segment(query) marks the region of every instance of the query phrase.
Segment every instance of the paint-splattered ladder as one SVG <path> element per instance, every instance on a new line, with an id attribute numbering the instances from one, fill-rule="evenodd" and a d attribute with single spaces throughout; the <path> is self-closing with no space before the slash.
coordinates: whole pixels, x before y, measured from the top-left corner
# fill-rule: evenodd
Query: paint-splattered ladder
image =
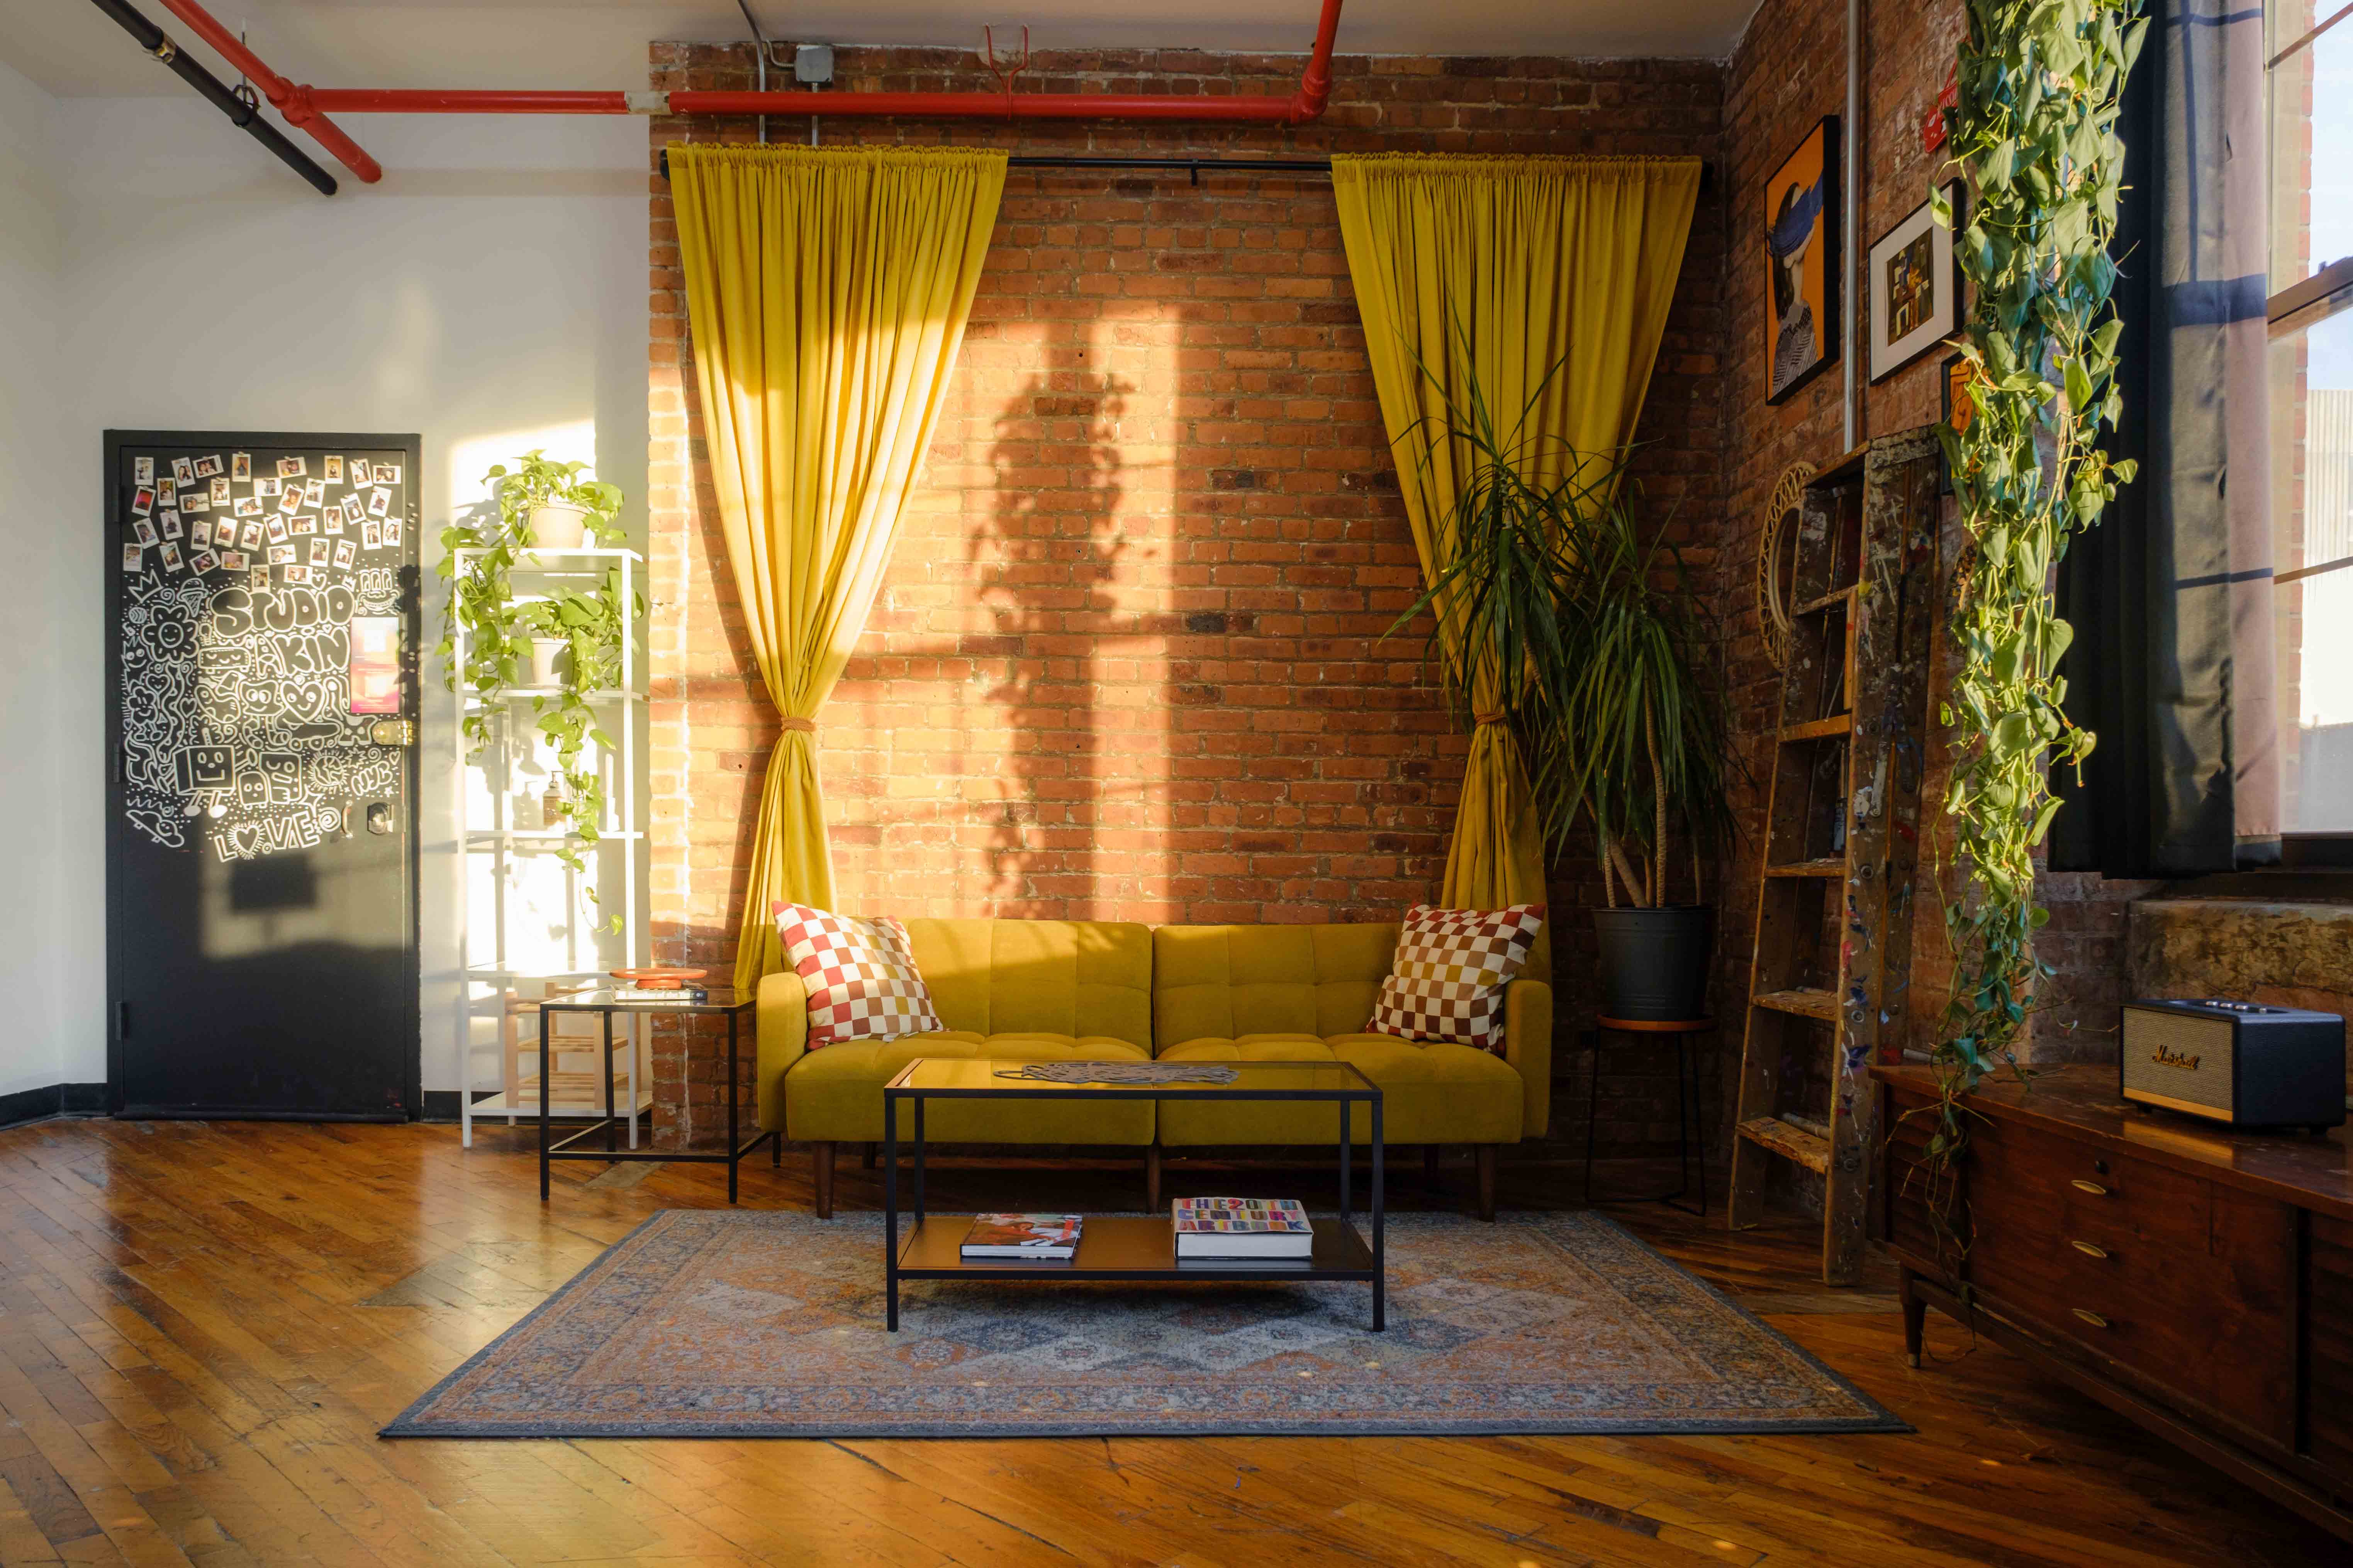
<path id="1" fill-rule="evenodd" d="M 1764 601 L 1792 605 L 1775 734 L 1733 1157 L 1730 1226 L 1743 1229 L 1761 1218 L 1771 1162 L 1784 1160 L 1823 1178 L 1823 1279 L 1835 1285 L 1858 1279 L 1871 1207 L 1869 1186 L 1876 1101 L 1865 1074 L 1876 1054 L 1894 1054 L 1906 1009 L 1936 585 L 1940 456 L 1930 430 L 1874 439 L 1806 484 L 1795 526 L 1771 531 L 1785 546 L 1759 569 L 1780 574 Z"/>

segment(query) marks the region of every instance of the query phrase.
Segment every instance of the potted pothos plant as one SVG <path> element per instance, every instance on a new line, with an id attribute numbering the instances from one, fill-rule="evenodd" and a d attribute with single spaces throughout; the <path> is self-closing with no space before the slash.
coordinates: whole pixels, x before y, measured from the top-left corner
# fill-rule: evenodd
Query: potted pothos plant
<path id="1" fill-rule="evenodd" d="M 1527 408 L 1510 430 L 1501 430 L 1476 388 L 1458 399 L 1441 390 L 1440 434 L 1456 450 L 1459 490 L 1437 529 L 1446 558 L 1393 632 L 1427 609 L 1436 612 L 1429 648 L 1459 720 L 1498 719 L 1509 725 L 1527 766 L 1549 859 L 1589 831 L 1601 863 L 1607 908 L 1595 910 L 1604 1014 L 1658 1021 L 1704 1016 L 1714 921 L 1701 871 L 1731 820 L 1725 791 L 1726 742 L 1719 693 L 1709 675 L 1702 620 L 1666 531 L 1641 516 L 1639 490 L 1626 479 L 1623 455 L 1584 455 L 1526 434 Z"/>
<path id="2" fill-rule="evenodd" d="M 646 607 L 641 594 L 624 604 L 618 570 L 607 570 L 587 591 L 558 584 L 543 594 L 516 594 L 512 576 L 523 557 L 545 543 L 540 530 L 551 506 L 581 512 L 580 536 L 602 542 L 621 536 L 616 521 L 624 497 L 617 487 L 583 477 L 586 464 L 552 461 L 534 449 L 515 464 L 491 467 L 483 482 L 495 489 L 496 514 L 454 523 L 442 531 L 443 556 L 437 569 L 450 584 L 438 652 L 444 661 L 446 685 L 478 700 L 460 721 L 472 750 L 490 739 L 491 722 L 515 687 L 531 687 L 535 726 L 554 748 L 561 810 L 557 821 L 582 847 L 598 839 L 607 795 L 588 747 L 615 744 L 597 721 L 592 699 L 618 684 L 624 640 Z M 576 870 L 584 866 L 578 848 L 569 842 L 557 849 L 558 858 Z M 458 658 L 459 630 L 463 629 L 464 658 Z"/>

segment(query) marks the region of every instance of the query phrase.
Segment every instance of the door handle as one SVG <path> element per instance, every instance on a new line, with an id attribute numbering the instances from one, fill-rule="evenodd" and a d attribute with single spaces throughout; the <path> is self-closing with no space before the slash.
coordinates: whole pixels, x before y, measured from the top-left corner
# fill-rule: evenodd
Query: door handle
<path id="1" fill-rule="evenodd" d="M 2109 1190 L 2102 1184 L 2085 1179 L 2078 1178 L 2073 1180 L 2072 1184 L 2077 1189 L 2094 1195 L 2107 1195 Z"/>
<path id="2" fill-rule="evenodd" d="M 2073 1315 L 2089 1326 L 2105 1330 L 2110 1326 L 2109 1321 L 2098 1313 L 2085 1309 L 2072 1309 Z"/>
<path id="3" fill-rule="evenodd" d="M 2078 1239 L 2070 1238 L 2070 1245 L 2080 1252 L 2088 1257 L 2100 1259 L 2106 1259 L 2109 1256 L 2106 1250 L 2095 1245 Z"/>

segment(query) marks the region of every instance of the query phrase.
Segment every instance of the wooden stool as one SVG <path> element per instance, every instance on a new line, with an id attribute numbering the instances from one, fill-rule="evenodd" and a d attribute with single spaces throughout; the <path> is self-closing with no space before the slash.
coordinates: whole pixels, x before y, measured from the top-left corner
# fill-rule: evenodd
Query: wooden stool
<path id="1" fill-rule="evenodd" d="M 1700 1079 L 1686 1046 L 1686 1037 L 1715 1027 L 1712 1018 L 1666 1021 L 1617 1019 L 1604 1016 L 1597 1018 L 1588 1099 L 1588 1119 L 1584 1182 L 1586 1202 L 1593 1203 L 1592 1173 L 1602 1033 L 1614 1032 L 1648 1036 L 1672 1035 L 1678 1057 L 1678 1188 L 1653 1200 L 1689 1213 L 1694 1212 L 1677 1203 L 1692 1186 L 1688 1170 L 1692 1142 L 1686 1128 L 1697 1129 L 1699 1217 L 1707 1214 L 1705 1174 L 1706 1131 L 1700 1101 Z"/>

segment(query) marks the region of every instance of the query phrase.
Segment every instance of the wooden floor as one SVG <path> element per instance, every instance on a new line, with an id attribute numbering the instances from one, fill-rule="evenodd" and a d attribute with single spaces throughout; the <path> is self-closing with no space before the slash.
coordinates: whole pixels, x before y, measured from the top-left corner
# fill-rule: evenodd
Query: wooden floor
<path id="1" fill-rule="evenodd" d="M 2346 1550 L 1931 1314 L 1931 1365 L 1906 1369 L 1884 1269 L 1859 1292 L 1824 1292 L 1811 1272 L 1816 1233 L 1794 1221 L 1734 1238 L 1651 1205 L 1611 1211 L 1916 1424 L 1917 1435 L 1797 1437 L 381 1442 L 375 1429 L 656 1208 L 721 1202 L 723 1180 L 690 1167 L 560 1166 L 554 1202 L 541 1207 L 525 1133 L 484 1130 L 469 1153 L 450 1128 L 51 1121 L 0 1134 L 0 1563 L 1039 1564 L 1475 1563 L 2253 1564 L 2348 1562 Z M 1068 1173 L 937 1172 L 939 1203 L 1069 1202 Z M 1532 1207 L 1576 1196 L 1573 1171 L 1506 1166 L 1504 1202 Z M 806 1161 L 745 1169 L 747 1204 L 805 1205 Z M 1409 1166 L 1392 1196 L 1403 1207 L 1449 1201 Z M 1133 1205 L 1133 1171 L 1105 1167 L 1103 1201 Z M 845 1161 L 842 1203 L 872 1202 L 873 1177 Z"/>

